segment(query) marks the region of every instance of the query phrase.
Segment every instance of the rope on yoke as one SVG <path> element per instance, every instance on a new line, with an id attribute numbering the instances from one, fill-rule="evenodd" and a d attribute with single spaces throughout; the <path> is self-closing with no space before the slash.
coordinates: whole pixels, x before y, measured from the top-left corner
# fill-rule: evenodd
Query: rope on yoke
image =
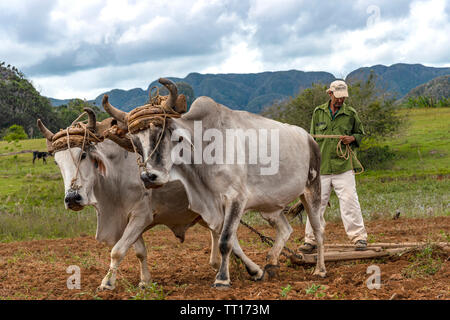
<path id="1" fill-rule="evenodd" d="M 346 160 L 350 159 L 351 166 L 356 175 L 360 174 L 364 172 L 364 168 L 363 166 L 352 149 L 349 144 L 346 144 L 345 151 L 342 150 L 342 140 L 339 140 L 337 144 L 336 150 L 337 156 Z M 312 135 L 312 137 L 317 138 L 334 138 L 341 139 L 339 138 L 343 135 L 323 135 L 317 134 L 319 135 Z M 355 159 L 361 168 L 361 171 L 357 172 L 354 169 L 353 162 L 353 158 L 355 158 Z"/>

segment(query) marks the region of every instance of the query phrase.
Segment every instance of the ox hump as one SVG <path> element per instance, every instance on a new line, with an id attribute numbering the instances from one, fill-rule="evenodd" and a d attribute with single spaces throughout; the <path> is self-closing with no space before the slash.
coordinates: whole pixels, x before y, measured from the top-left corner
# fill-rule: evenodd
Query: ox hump
<path id="1" fill-rule="evenodd" d="M 183 115 L 182 118 L 188 120 L 200 120 L 203 118 L 207 117 L 212 114 L 218 115 L 216 113 L 220 112 L 222 107 L 211 98 L 206 96 L 200 96 L 193 102 L 188 112 Z"/>

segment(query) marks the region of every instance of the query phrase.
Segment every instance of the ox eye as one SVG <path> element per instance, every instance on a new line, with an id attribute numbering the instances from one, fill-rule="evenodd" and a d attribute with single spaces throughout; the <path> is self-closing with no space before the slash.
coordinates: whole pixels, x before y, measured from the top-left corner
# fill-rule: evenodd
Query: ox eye
<path id="1" fill-rule="evenodd" d="M 98 168 L 99 165 L 97 160 L 95 160 L 94 163 L 95 168 Z"/>
<path id="2" fill-rule="evenodd" d="M 87 154 L 86 152 L 83 152 L 81 156 L 81 160 L 84 160 L 86 158 Z"/>
<path id="3" fill-rule="evenodd" d="M 180 135 L 178 142 L 182 142 L 183 141 L 183 137 L 181 136 Z"/>

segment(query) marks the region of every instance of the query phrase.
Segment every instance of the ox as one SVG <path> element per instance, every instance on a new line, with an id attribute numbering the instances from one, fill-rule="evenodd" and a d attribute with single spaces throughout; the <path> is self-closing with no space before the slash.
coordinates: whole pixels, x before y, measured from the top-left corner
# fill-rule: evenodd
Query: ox
<path id="1" fill-rule="evenodd" d="M 98 289 L 114 289 L 118 266 L 129 248 L 133 245 L 140 263 L 140 280 L 139 287 L 144 287 L 152 280 L 147 265 L 147 254 L 145 245 L 142 235 L 144 231 L 161 224 L 169 227 L 183 243 L 186 230 L 198 222 L 205 227 L 206 225 L 197 214 L 188 209 L 188 200 L 183 186 L 180 182 L 170 183 L 157 190 L 147 191 L 139 180 L 139 172 L 136 162 L 136 155 L 125 150 L 111 140 L 106 140 L 95 144 L 86 144 L 85 148 L 78 147 L 62 150 L 55 150 L 54 158 L 61 171 L 65 187 L 65 195 L 64 202 L 66 208 L 77 211 L 90 204 L 97 210 L 97 224 L 96 239 L 107 244 L 112 247 L 110 268 Z M 92 132 L 97 134 L 117 122 L 111 118 L 105 120 L 100 123 L 96 122 L 94 112 L 86 108 L 89 118 L 88 129 Z M 218 244 L 219 234 L 211 229 L 212 245 L 210 263 L 217 270 L 221 261 L 218 252 Z M 51 151 L 53 135 L 38 119 L 38 127 L 46 138 L 48 147 Z M 71 183 L 75 177 L 79 188 L 74 190 Z M 80 159 L 77 177 L 77 159 Z M 122 146 L 127 144 L 122 140 Z"/>
<path id="2" fill-rule="evenodd" d="M 323 228 L 319 216 L 320 194 L 320 151 L 316 142 L 306 131 L 299 127 L 285 124 L 247 112 L 231 110 L 208 97 L 200 97 L 195 100 L 188 112 L 181 115 L 177 103 L 178 95 L 176 85 L 169 80 L 162 78 L 158 81 L 169 89 L 169 97 L 158 108 L 152 105 L 148 111 L 143 110 L 144 106 L 127 113 L 117 109 L 110 104 L 106 94 L 103 99 L 103 107 L 113 117 L 127 126 L 135 149 L 143 158 L 141 178 L 146 188 L 158 188 L 172 181 L 180 180 L 185 188 L 189 202 L 189 208 L 200 215 L 210 229 L 220 233 L 219 249 L 221 257 L 221 264 L 212 287 L 221 288 L 230 288 L 229 263 L 230 252 L 235 249 L 236 233 L 241 217 L 247 210 L 256 210 L 276 229 L 277 233 L 274 245 L 267 255 L 267 263 L 264 269 L 269 275 L 276 274 L 279 267 L 278 258 L 285 243 L 293 231 L 282 211 L 285 206 L 299 197 L 305 208 L 314 231 L 318 244 L 318 258 L 314 274 L 322 277 L 326 276 L 323 251 Z M 266 175 L 261 174 L 267 168 L 261 163 L 250 162 L 246 155 L 244 162 L 228 163 L 219 160 L 198 162 L 195 158 L 199 149 L 212 150 L 206 139 L 198 138 L 198 127 L 202 130 L 210 131 L 209 139 L 226 136 L 228 130 L 245 130 L 244 135 L 238 134 L 246 147 L 250 146 L 250 138 L 245 139 L 245 132 L 253 131 L 257 132 L 262 129 L 276 132 L 279 137 L 278 141 L 267 140 L 262 149 L 278 152 L 279 160 L 276 171 Z M 244 261 L 248 272 L 256 279 L 262 278 L 264 273 L 259 266 L 250 261 Z M 214 148 L 214 157 L 221 153 L 234 155 L 240 152 L 236 146 L 227 142 L 225 151 Z M 184 161 L 178 161 L 172 150 L 180 150 Z M 135 117 L 142 119 L 138 125 L 134 122 Z M 224 143 L 216 145 L 224 148 Z M 150 116 L 143 118 L 146 112 Z"/>

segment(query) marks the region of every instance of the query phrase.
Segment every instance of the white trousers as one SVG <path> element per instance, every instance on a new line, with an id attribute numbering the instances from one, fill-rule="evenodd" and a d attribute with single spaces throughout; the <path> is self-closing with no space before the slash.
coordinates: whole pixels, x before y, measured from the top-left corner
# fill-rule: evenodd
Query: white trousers
<path id="1" fill-rule="evenodd" d="M 321 175 L 321 203 L 319 211 L 322 230 L 325 229 L 324 213 L 328 204 L 331 193 L 331 189 L 333 188 L 339 200 L 340 212 L 344 227 L 348 237 L 354 244 L 359 240 L 367 240 L 367 234 L 365 229 L 360 206 L 356 189 L 356 183 L 354 174 L 352 170 L 339 174 Z M 305 238 L 306 243 L 316 244 L 316 243 L 312 228 L 308 218 L 306 223 Z"/>

